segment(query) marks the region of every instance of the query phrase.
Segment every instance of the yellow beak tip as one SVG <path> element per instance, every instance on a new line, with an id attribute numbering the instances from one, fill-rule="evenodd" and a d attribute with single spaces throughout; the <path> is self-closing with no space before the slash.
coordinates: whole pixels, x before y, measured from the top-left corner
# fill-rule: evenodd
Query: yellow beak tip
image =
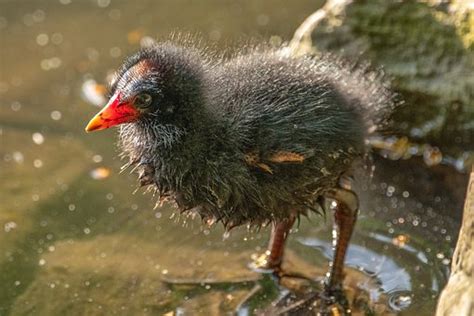
<path id="1" fill-rule="evenodd" d="M 100 125 L 93 125 L 89 124 L 91 125 L 86 126 L 85 131 L 89 133 L 90 132 L 102 129 Z"/>
<path id="2" fill-rule="evenodd" d="M 87 132 L 91 132 L 97 130 L 103 129 L 104 128 L 102 119 L 101 118 L 99 115 L 97 115 L 92 119 L 91 119 L 85 128 L 86 133 Z"/>

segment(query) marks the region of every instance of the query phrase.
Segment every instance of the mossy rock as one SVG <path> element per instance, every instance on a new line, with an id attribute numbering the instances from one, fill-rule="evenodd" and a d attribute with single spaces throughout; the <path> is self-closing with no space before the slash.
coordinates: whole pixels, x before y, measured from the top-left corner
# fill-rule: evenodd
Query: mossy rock
<path id="1" fill-rule="evenodd" d="M 352 61 L 368 60 L 376 67 L 382 68 L 392 79 L 393 89 L 399 93 L 406 104 L 399 108 L 394 118 L 399 131 L 415 140 L 431 143 L 453 154 L 474 149 L 474 17 L 473 2 L 464 0 L 440 1 L 387 1 L 383 0 L 369 1 L 337 1 L 329 0 L 324 7 L 316 12 L 305 21 L 297 31 L 290 45 L 293 52 L 299 54 L 321 52 L 331 52 L 339 54 Z"/>

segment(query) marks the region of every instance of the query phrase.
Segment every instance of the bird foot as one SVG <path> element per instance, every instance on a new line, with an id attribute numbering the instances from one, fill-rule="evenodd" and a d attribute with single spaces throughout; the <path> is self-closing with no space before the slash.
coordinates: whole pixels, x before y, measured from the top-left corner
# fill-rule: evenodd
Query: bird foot
<path id="1" fill-rule="evenodd" d="M 310 278 L 303 274 L 299 274 L 298 272 L 289 272 L 283 269 L 282 268 L 281 262 L 272 262 L 270 255 L 268 251 L 260 255 L 252 257 L 253 261 L 249 265 L 250 269 L 259 273 L 266 273 L 271 274 L 276 277 L 280 279 L 286 277 L 291 278 L 295 278 L 311 280 Z"/>
<path id="2" fill-rule="evenodd" d="M 330 292 L 326 290 L 318 291 L 313 289 L 305 292 L 290 292 L 280 298 L 276 301 L 272 302 L 271 307 L 263 312 L 264 315 L 310 315 L 333 316 L 351 316 L 351 311 L 347 304 L 347 300 L 343 292 L 344 291 Z"/>
<path id="3" fill-rule="evenodd" d="M 332 315 L 351 315 L 351 311 L 348 300 L 344 292 L 343 288 L 341 284 L 332 287 L 325 283 L 323 292 L 321 292 L 319 301 L 321 302 L 321 307 L 326 310 L 332 312 Z"/>
<path id="4" fill-rule="evenodd" d="M 267 273 L 278 274 L 281 270 L 281 262 L 273 262 L 271 261 L 271 257 L 269 251 L 266 251 L 266 252 L 260 255 L 258 255 L 252 256 L 252 261 L 249 265 L 250 269 L 259 273 Z"/>
<path id="5" fill-rule="evenodd" d="M 286 269 L 282 268 L 281 263 L 272 263 L 269 257 L 268 251 L 258 256 L 254 256 L 253 261 L 249 265 L 250 269 L 259 273 L 270 275 L 276 284 L 281 287 L 292 292 L 299 293 L 306 293 L 310 288 L 314 288 L 314 286 L 320 283 L 316 280 L 315 280 L 307 275 L 294 271 L 289 271 Z"/>

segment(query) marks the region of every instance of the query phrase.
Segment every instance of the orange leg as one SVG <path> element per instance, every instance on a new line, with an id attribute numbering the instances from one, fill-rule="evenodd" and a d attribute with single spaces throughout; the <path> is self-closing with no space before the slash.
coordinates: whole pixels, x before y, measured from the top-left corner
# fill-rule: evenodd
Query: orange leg
<path id="1" fill-rule="evenodd" d="M 295 216 L 291 216 L 291 217 L 278 222 L 274 222 L 272 225 L 272 230 L 271 232 L 269 244 L 267 249 L 263 255 L 257 258 L 253 264 L 255 268 L 273 270 L 273 272 L 280 272 L 281 264 L 283 260 L 285 245 L 286 240 L 289 234 L 289 232 L 295 221 Z"/>
<path id="2" fill-rule="evenodd" d="M 281 264 L 283 259 L 285 244 L 287 238 L 289 234 L 289 232 L 295 221 L 295 217 L 293 215 L 292 217 L 279 222 L 273 223 L 272 230 L 269 243 L 268 248 L 266 253 L 268 254 L 267 261 L 267 268 L 276 270 L 280 269 Z"/>
<path id="3" fill-rule="evenodd" d="M 358 209 L 358 200 L 356 194 L 349 189 L 341 188 L 333 191 L 328 196 L 336 201 L 336 205 L 333 207 L 334 213 L 334 238 L 333 242 L 334 250 L 334 256 L 329 268 L 327 284 L 329 291 L 333 290 L 342 289 L 342 283 L 344 276 L 344 263 L 346 254 L 357 217 Z"/>

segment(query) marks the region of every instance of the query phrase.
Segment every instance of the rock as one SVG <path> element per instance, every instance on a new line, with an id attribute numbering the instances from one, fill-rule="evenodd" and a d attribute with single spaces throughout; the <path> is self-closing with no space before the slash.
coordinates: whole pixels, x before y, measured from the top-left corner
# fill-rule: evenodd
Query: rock
<path id="1" fill-rule="evenodd" d="M 445 152 L 457 155 L 466 150 L 474 151 L 474 0 L 428 1 L 389 1 L 381 0 L 369 1 L 329 0 L 323 7 L 308 18 L 299 28 L 289 46 L 292 52 L 298 54 L 321 52 L 333 52 L 339 54 L 352 61 L 360 61 L 369 60 L 373 66 L 383 69 L 392 79 L 393 89 L 398 92 L 406 104 L 400 107 L 394 117 L 396 127 L 404 134 L 415 140 L 438 146 Z"/>
<path id="2" fill-rule="evenodd" d="M 452 271 L 447 285 L 441 295 L 438 303 L 437 316 L 457 315 L 462 316 L 474 315 L 474 168 L 473 168 L 470 179 L 465 202 L 463 221 L 452 263 Z"/>

